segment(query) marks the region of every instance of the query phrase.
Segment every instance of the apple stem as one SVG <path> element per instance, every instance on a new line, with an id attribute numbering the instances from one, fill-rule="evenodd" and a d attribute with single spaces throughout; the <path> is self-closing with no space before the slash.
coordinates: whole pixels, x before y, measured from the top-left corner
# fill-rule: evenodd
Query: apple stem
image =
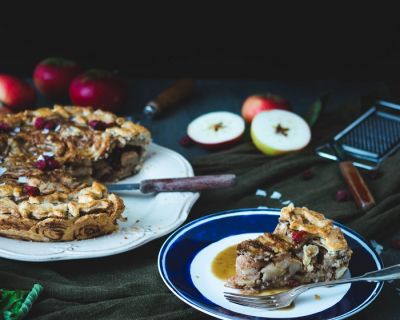
<path id="1" fill-rule="evenodd" d="M 286 138 L 288 135 L 289 128 L 287 128 L 283 127 L 280 123 L 275 127 L 275 131 L 277 134 L 281 134 L 285 136 Z"/>

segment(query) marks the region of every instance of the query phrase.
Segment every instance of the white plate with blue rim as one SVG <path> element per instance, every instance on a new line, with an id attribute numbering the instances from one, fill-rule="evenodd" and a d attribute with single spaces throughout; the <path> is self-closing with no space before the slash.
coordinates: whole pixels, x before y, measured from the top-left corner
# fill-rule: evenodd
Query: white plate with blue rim
<path id="1" fill-rule="evenodd" d="M 161 277 L 169 289 L 180 299 L 197 310 L 220 319 L 308 319 L 344 319 L 360 311 L 370 304 L 379 295 L 384 283 L 371 283 L 363 282 L 341 285 L 329 288 L 321 287 L 310 290 L 298 297 L 295 302 L 294 307 L 283 310 L 270 311 L 237 305 L 226 300 L 223 295 L 223 291 L 238 291 L 225 286 L 225 281 L 216 276 L 212 268 L 213 261 L 218 254 L 244 240 L 256 237 L 265 232 L 272 232 L 278 221 L 279 209 L 241 209 L 222 212 L 200 218 L 187 224 L 174 232 L 165 242 L 160 251 L 158 259 L 158 266 Z M 353 251 L 349 267 L 345 277 L 356 276 L 375 270 L 383 268 L 382 261 L 364 239 L 354 231 L 336 222 L 335 225 L 341 228 L 349 245 Z"/>

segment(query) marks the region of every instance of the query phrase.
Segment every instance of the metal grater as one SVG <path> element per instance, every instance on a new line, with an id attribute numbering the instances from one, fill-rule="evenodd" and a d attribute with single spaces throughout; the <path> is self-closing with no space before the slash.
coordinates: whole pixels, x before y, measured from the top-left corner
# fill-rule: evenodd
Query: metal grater
<path id="1" fill-rule="evenodd" d="M 366 112 L 337 135 L 329 142 L 316 148 L 316 153 L 321 156 L 332 160 L 341 161 L 341 157 L 336 150 L 339 148 L 348 161 L 352 161 L 353 165 L 364 169 L 373 170 L 378 168 L 381 162 L 400 147 L 400 105 L 380 100 Z"/>

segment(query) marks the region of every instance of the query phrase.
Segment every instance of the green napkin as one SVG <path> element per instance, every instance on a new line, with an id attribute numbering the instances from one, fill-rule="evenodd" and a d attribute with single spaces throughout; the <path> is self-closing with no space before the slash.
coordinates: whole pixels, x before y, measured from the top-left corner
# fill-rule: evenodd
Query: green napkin
<path id="1" fill-rule="evenodd" d="M 8 320 L 15 320 L 22 319 L 29 311 L 33 303 L 38 297 L 43 288 L 40 284 L 35 284 L 30 291 L 26 290 L 12 290 L 0 289 L 0 312 L 1 319 Z"/>

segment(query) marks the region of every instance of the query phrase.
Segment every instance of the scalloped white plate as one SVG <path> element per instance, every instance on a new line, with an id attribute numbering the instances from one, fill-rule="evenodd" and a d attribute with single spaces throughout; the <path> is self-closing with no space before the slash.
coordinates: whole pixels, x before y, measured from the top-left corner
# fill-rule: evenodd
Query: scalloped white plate
<path id="1" fill-rule="evenodd" d="M 119 230 L 112 234 L 92 239 L 79 241 L 42 243 L 11 239 L 0 237 L 0 256 L 4 258 L 32 262 L 93 258 L 112 255 L 134 249 L 152 240 L 160 237 L 174 230 L 184 222 L 188 216 L 190 210 L 200 194 L 187 192 L 177 193 L 161 193 L 154 195 L 144 195 L 139 192 L 135 195 L 127 196 L 122 195 L 126 208 L 123 214 L 129 219 L 125 222 L 119 222 Z M 193 176 L 193 169 L 187 160 L 179 154 L 171 150 L 152 143 L 149 149 L 142 169 L 139 174 L 119 182 L 126 183 L 138 182 L 145 179 L 173 177 L 186 177 Z"/>

